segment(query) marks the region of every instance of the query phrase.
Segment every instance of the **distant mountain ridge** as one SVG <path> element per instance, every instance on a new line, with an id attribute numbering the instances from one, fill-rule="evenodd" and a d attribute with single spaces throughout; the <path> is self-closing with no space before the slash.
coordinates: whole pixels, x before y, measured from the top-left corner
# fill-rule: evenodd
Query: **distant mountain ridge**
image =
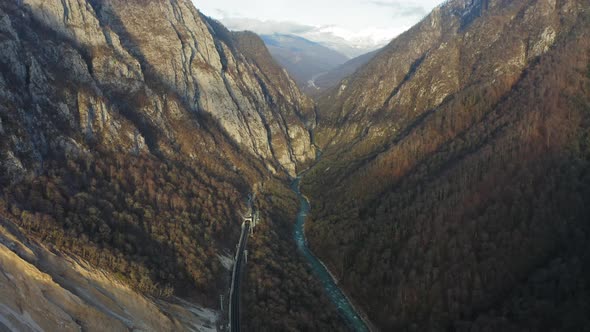
<path id="1" fill-rule="evenodd" d="M 376 56 L 379 50 L 377 50 L 358 56 L 327 72 L 316 75 L 302 90 L 310 96 L 317 96 L 336 86 L 341 81 L 356 72 L 360 68 L 366 64 Z"/>
<path id="2" fill-rule="evenodd" d="M 317 43 L 345 55 L 350 58 L 354 58 L 373 51 L 386 45 L 391 39 L 384 36 L 375 39 L 375 35 L 356 36 L 355 38 L 344 38 L 341 31 L 338 33 L 332 30 L 331 26 L 318 27 L 303 25 L 291 22 L 281 22 L 261 20 L 252 18 L 224 17 L 219 19 L 222 23 L 232 31 L 251 31 L 260 35 L 271 35 L 276 34 L 291 35 L 295 35 Z"/>
<path id="3" fill-rule="evenodd" d="M 341 53 L 317 43 L 294 35 L 275 34 L 271 35 L 262 35 L 261 37 L 275 60 L 288 71 L 300 87 L 306 87 L 309 81 L 317 75 L 321 73 L 327 72 L 345 63 L 349 58 Z"/>

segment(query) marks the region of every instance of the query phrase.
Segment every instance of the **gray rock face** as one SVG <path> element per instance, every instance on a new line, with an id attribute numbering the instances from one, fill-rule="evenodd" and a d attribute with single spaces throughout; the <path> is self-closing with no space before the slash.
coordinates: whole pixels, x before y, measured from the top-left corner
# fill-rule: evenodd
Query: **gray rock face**
<path id="1" fill-rule="evenodd" d="M 119 1 L 105 1 L 99 12 L 102 21 L 123 36 L 125 45 L 146 70 L 163 84 L 175 90 L 192 111 L 210 113 L 234 140 L 264 160 L 277 160 L 290 174 L 294 174 L 297 165 L 314 157 L 314 151 L 310 146 L 303 120 L 292 117 L 286 121 L 286 116 L 297 108 L 310 108 L 310 102 L 301 95 L 277 90 L 275 104 L 270 104 L 267 99 L 269 92 L 264 90 L 273 89 L 272 82 L 263 79 L 259 69 L 235 47 L 233 37 L 220 25 L 205 18 L 187 1 L 171 1 L 151 2 L 147 5 L 139 2 Z M 289 82 L 287 88 L 293 91 L 298 90 L 293 82 Z M 150 21 L 152 29 L 145 29 L 144 21 Z M 118 17 L 116 13 L 126 13 L 124 17 Z M 261 51 L 266 51 L 261 43 Z"/>
<path id="2" fill-rule="evenodd" d="M 28 211 L 45 209 L 56 216 L 41 227 L 52 227 L 69 239 L 80 239 L 81 245 L 43 238 L 60 250 L 90 261 L 95 267 L 130 276 L 124 282 L 144 293 L 166 296 L 176 287 L 183 291 L 189 287 L 209 307 L 226 289 L 219 261 L 209 259 L 211 252 L 229 252 L 238 234 L 244 195 L 258 187 L 267 212 L 274 217 L 271 195 L 283 189 L 281 180 L 294 175 L 316 156 L 309 131 L 315 124 L 314 104 L 298 90 L 295 83 L 271 58 L 261 40 L 256 35 L 231 33 L 218 23 L 202 16 L 188 0 L 104 0 L 19 0 L 0 2 L 0 189 L 0 217 L 7 215 L 29 232 Z M 60 213 L 74 213 L 67 207 L 59 206 L 62 192 L 52 196 L 53 202 L 45 205 L 29 204 L 28 193 L 32 186 L 54 180 L 68 199 L 75 196 L 116 207 L 91 218 L 76 217 L 76 231 L 66 225 L 72 220 Z M 280 299 L 309 297 L 312 304 L 318 299 L 307 288 L 300 295 L 281 291 Z M 98 254 L 76 251 L 82 246 L 95 244 Z M 279 244 L 291 238 L 276 235 L 272 225 L 267 228 Z M 305 268 L 295 261 L 292 268 L 308 278 Z M 316 312 L 312 305 L 297 304 L 303 311 Z M 5 304 L 15 297 L 4 297 L 1 302 Z M 137 184 L 127 186 L 126 178 Z M 107 189 L 118 194 L 105 195 Z M 174 228 L 182 237 L 171 234 Z M 110 258 L 93 261 L 97 256 Z M 130 266 L 139 273 L 128 272 Z"/>
<path id="3" fill-rule="evenodd" d="M 0 92 L 5 100 L 15 99 L 35 125 L 23 131 L 33 136 L 40 131 L 38 125 L 46 119 L 47 131 L 54 131 L 48 123 L 57 120 L 79 134 L 78 142 L 98 141 L 112 149 L 133 152 L 148 152 L 150 148 L 173 154 L 181 135 L 176 124 L 206 114 L 215 120 L 226 135 L 245 151 L 259 159 L 273 172 L 281 170 L 295 176 L 298 167 L 315 157 L 307 127 L 313 125 L 313 104 L 299 92 L 294 82 L 273 63 L 267 64 L 278 75 L 269 75 L 251 58 L 246 57 L 237 46 L 236 37 L 219 24 L 203 17 L 188 0 L 154 1 L 25 0 L 20 4 L 7 4 L 5 8 L 19 13 L 18 22 L 14 16 L 0 11 L 2 80 L 16 83 Z M 151 147 L 145 136 L 147 127 L 156 128 L 160 132 Z M 188 155 L 199 159 L 199 149 L 192 145 Z M 35 29 L 20 28 L 21 24 L 32 24 Z M 21 135 L 16 141 L 33 142 Z M 267 52 L 260 41 L 259 53 Z M 38 145 L 31 143 L 28 150 L 36 150 Z M 29 46 L 38 42 L 38 50 Z M 26 98 L 19 88 L 26 88 Z"/>

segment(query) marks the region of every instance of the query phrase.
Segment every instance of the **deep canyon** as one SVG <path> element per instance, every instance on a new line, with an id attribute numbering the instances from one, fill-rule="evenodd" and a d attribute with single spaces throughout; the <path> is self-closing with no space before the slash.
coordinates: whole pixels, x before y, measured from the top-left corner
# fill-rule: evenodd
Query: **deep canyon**
<path id="1" fill-rule="evenodd" d="M 363 316 L 371 329 L 387 331 L 583 331 L 590 328 L 590 70 L 590 6 L 586 0 L 449 0 L 438 6 L 419 23 L 370 56 L 353 73 L 313 98 L 306 96 L 286 70 L 279 66 L 257 34 L 231 31 L 202 13 L 188 0 L 13 0 L 0 3 L 0 330 L 37 331 L 224 330 L 232 260 L 249 194 L 254 193 L 261 221 L 249 238 L 241 292 L 242 331 L 345 331 L 351 329 L 350 319 L 342 319 L 342 310 Z"/>

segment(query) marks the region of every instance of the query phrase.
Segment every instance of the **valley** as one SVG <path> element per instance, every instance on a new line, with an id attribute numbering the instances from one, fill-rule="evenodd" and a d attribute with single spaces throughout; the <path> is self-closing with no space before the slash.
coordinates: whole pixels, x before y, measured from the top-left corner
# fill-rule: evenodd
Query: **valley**
<path id="1" fill-rule="evenodd" d="M 0 3 L 0 331 L 128 331 L 584 331 L 590 327 L 590 108 L 590 7 L 585 0 L 450 0 L 438 5 L 415 25 L 379 50 L 351 59 L 322 45 L 291 35 L 231 31 L 186 0 L 21 0 Z"/>

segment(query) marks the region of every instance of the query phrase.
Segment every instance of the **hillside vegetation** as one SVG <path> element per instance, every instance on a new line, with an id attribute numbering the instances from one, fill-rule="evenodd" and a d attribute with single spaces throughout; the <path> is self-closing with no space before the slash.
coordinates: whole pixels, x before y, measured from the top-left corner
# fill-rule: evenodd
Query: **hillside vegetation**
<path id="1" fill-rule="evenodd" d="M 261 267 L 247 272 L 263 284 L 279 279 L 299 287 L 274 289 L 272 298 L 254 291 L 243 303 L 270 303 L 277 314 L 245 309 L 253 327 L 274 325 L 281 330 L 293 329 L 295 325 L 304 330 L 337 330 L 342 327 L 334 308 L 330 306 L 300 257 L 286 254 L 294 246 L 289 228 L 295 217 L 296 200 L 275 198 L 288 193 L 287 179 L 312 161 L 315 154 L 308 129 L 314 122 L 313 106 L 284 71 L 274 63 L 258 36 L 231 33 L 218 23 L 201 15 L 188 0 L 152 1 L 28 0 L 0 2 L 0 197 L 0 218 L 19 227 L 19 231 L 32 240 L 105 273 L 135 293 L 159 300 L 179 296 L 201 306 L 219 309 L 219 295 L 228 293 L 230 275 L 219 256 L 231 256 L 239 236 L 242 214 L 249 193 L 257 191 L 264 225 L 259 230 L 250 255 Z M 268 251 L 267 241 L 281 250 Z M 2 298 L 1 304 L 11 305 L 12 298 Z M 50 274 L 52 261 L 41 272 Z M 14 248 L 2 245 L 10 253 Z"/>
<path id="2" fill-rule="evenodd" d="M 313 249 L 326 261 L 347 291 L 364 307 L 373 321 L 385 330 L 437 331 L 444 330 L 472 331 L 587 330 L 590 299 L 588 292 L 590 257 L 588 218 L 590 155 L 590 20 L 587 3 L 576 1 L 448 1 L 412 29 L 395 40 L 362 69 L 320 100 L 320 117 L 317 138 L 324 151 L 323 159 L 304 179 L 304 189 L 313 203 L 313 219 L 306 230 Z"/>

